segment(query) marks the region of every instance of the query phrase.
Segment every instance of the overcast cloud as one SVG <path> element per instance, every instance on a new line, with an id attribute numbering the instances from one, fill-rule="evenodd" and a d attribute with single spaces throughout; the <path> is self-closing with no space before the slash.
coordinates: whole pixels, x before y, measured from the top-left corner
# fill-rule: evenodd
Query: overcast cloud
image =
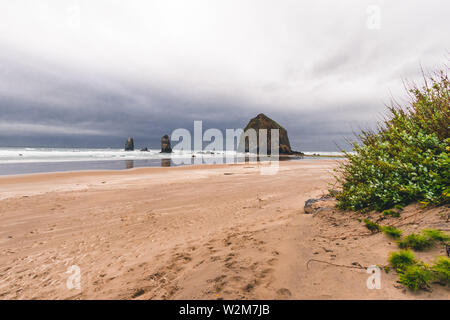
<path id="1" fill-rule="evenodd" d="M 0 1 L 0 146 L 122 146 L 128 136 L 134 136 L 138 146 L 159 147 L 160 136 L 180 127 L 192 129 L 193 120 L 204 120 L 204 128 L 215 127 L 221 129 L 242 127 L 258 113 L 264 112 L 287 128 L 293 147 L 298 150 L 335 150 L 335 143 L 342 145 L 344 137 L 352 137 L 352 131 L 372 125 L 379 118 L 391 96 L 405 98 L 402 82 L 403 77 L 420 82 L 420 65 L 429 70 L 444 67 L 449 58 L 450 2 L 445 0 L 416 1 L 412 0 L 381 1 L 347 0 L 340 1 L 260 0 L 160 0 L 127 1 L 97 0 Z M 372 5 L 380 7 L 380 29 L 367 29 L 368 9 Z"/>

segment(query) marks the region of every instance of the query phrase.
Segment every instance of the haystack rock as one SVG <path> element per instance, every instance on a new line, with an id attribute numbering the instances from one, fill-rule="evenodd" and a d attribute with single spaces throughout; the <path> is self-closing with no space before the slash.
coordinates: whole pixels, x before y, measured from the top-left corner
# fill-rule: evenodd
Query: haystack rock
<path id="1" fill-rule="evenodd" d="M 164 135 L 161 139 L 161 153 L 171 153 L 172 151 L 170 140 L 170 139 L 168 135 Z"/>
<path id="2" fill-rule="evenodd" d="M 126 142 L 125 147 L 125 151 L 134 151 L 134 142 L 133 138 L 128 138 L 128 140 Z"/>
<path id="3" fill-rule="evenodd" d="M 300 154 L 302 153 L 292 151 L 289 140 L 287 130 L 280 125 L 275 121 L 271 119 L 265 115 L 261 113 L 254 118 L 250 120 L 250 121 L 245 128 L 244 132 L 250 129 L 256 130 L 258 141 L 258 153 L 259 151 L 259 129 L 267 129 L 267 151 L 270 155 L 271 141 L 271 129 L 279 129 L 279 155 L 285 155 Z M 245 141 L 245 151 L 248 152 L 249 148 L 248 141 Z"/>

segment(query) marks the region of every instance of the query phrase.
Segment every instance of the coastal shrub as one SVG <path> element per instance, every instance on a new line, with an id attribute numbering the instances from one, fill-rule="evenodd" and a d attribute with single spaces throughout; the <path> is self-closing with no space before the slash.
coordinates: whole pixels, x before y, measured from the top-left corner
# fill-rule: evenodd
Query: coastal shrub
<path id="1" fill-rule="evenodd" d="M 431 272 L 426 266 L 422 264 L 423 265 L 412 265 L 407 267 L 399 273 L 399 282 L 401 283 L 410 289 L 415 291 L 419 289 L 429 289 L 429 282 L 434 278 Z"/>
<path id="2" fill-rule="evenodd" d="M 397 271 L 406 269 L 407 267 L 415 264 L 416 263 L 414 254 L 409 250 L 402 250 L 398 252 L 392 252 L 388 260 L 392 267 Z"/>
<path id="3" fill-rule="evenodd" d="M 342 191 L 335 196 L 338 201 L 338 207 L 343 209 L 360 210 L 366 208 L 382 211 L 398 205 L 402 207 L 407 204 L 416 201 L 420 202 L 425 206 L 449 203 L 450 197 L 450 109 L 449 80 L 446 72 L 442 71 L 426 79 L 423 87 L 410 86 L 408 92 L 411 98 L 409 105 L 403 106 L 395 102 L 388 109 L 388 114 L 385 120 L 379 123 L 376 130 L 363 130 L 358 136 L 358 141 L 351 142 L 354 152 L 345 154 L 348 161 L 343 162 L 337 170 L 336 179 Z"/>
<path id="4" fill-rule="evenodd" d="M 434 273 L 434 277 L 436 281 L 440 282 L 447 285 L 450 285 L 450 258 L 446 257 L 438 257 L 436 262 L 431 268 Z"/>
<path id="5" fill-rule="evenodd" d="M 382 229 L 383 233 L 384 233 L 390 237 L 396 239 L 400 238 L 402 234 L 402 231 L 394 227 L 390 226 L 383 226 Z"/>
<path id="6" fill-rule="evenodd" d="M 363 221 L 367 229 L 373 233 L 381 231 L 381 226 L 376 223 L 371 221 L 367 219 L 364 219 Z"/>
<path id="7" fill-rule="evenodd" d="M 399 247 L 403 249 L 410 248 L 415 250 L 420 251 L 427 249 L 433 246 L 435 241 L 421 234 L 412 233 L 403 239 L 399 241 L 398 242 Z"/>

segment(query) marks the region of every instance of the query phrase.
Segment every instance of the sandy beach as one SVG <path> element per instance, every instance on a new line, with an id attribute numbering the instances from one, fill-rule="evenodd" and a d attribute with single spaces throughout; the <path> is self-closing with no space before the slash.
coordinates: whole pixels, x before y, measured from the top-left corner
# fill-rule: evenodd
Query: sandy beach
<path id="1" fill-rule="evenodd" d="M 385 264 L 388 252 L 397 248 L 381 234 L 365 238 L 366 230 L 350 216 L 340 215 L 334 217 L 304 214 L 304 201 L 324 195 L 333 179 L 332 172 L 339 160 L 282 161 L 277 175 L 261 175 L 258 163 L 192 166 L 172 168 L 142 168 L 123 171 L 73 172 L 0 177 L 0 299 L 362 299 L 449 298 L 447 289 L 437 288 L 431 292 L 411 293 L 396 285 L 397 276 L 393 272 L 383 275 L 382 290 L 369 290 L 365 283 L 369 276 L 364 268 L 339 267 L 310 260 L 316 259 L 349 266 Z M 81 289 L 67 289 L 68 267 L 77 265 L 81 272 Z M 436 248 L 429 255 L 439 254 L 442 249 Z"/>

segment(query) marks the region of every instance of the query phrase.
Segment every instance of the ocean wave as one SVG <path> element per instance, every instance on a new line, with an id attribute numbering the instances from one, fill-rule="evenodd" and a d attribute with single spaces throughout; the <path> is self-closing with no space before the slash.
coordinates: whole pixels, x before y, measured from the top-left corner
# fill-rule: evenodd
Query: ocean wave
<path id="1" fill-rule="evenodd" d="M 162 154 L 158 149 L 151 149 L 148 151 L 125 151 L 122 149 L 82 149 L 68 148 L 66 149 L 60 148 L 0 148 L 0 164 L 5 163 L 24 163 L 47 162 L 89 161 L 122 160 L 146 160 L 172 158 L 186 158 L 194 156 L 197 157 L 214 157 L 233 156 L 237 153 L 233 151 L 199 151 L 195 152 L 181 151 L 175 151 L 171 154 Z"/>

